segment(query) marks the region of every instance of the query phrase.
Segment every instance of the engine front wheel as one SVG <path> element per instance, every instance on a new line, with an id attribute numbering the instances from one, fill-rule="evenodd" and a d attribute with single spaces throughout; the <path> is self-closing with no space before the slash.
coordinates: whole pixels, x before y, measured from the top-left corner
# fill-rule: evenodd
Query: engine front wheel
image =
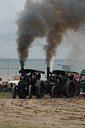
<path id="1" fill-rule="evenodd" d="M 50 94 L 52 98 L 56 98 L 60 96 L 60 91 L 57 86 L 53 86 L 51 90 L 51 94 Z"/>
<path id="2" fill-rule="evenodd" d="M 26 95 L 19 95 L 20 100 L 21 99 L 25 99 L 26 97 Z"/>
<path id="3" fill-rule="evenodd" d="M 32 97 L 32 85 L 29 85 L 28 91 L 29 97 L 30 100 Z"/>

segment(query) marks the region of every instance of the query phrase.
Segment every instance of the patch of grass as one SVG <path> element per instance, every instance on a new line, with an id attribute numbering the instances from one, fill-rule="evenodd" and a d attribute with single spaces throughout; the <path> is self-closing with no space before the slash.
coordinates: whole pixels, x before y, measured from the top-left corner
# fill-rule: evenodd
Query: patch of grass
<path id="1" fill-rule="evenodd" d="M 7 92 L 5 93 L 1 92 L 0 95 L 1 100 L 2 99 L 9 98 L 7 99 L 12 98 L 12 96 L 11 92 Z"/>

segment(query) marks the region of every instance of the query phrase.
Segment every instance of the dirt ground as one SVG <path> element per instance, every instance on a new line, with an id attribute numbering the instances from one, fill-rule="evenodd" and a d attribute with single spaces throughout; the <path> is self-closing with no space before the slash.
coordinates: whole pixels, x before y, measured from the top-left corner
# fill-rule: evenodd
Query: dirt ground
<path id="1" fill-rule="evenodd" d="M 73 98 L 68 98 L 64 97 L 53 99 L 48 96 L 46 96 L 42 99 L 37 99 L 34 97 L 31 99 L 25 98 L 27 99 L 14 99 L 10 98 L 9 100 L 8 98 L 2 99 L 1 97 L 0 102 L 0 128 L 85 128 L 85 97 L 81 95 L 80 96 Z"/>

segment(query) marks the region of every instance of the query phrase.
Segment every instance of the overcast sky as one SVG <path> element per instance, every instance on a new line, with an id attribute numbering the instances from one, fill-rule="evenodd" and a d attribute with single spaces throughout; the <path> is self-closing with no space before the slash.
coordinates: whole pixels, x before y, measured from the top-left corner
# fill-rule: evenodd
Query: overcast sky
<path id="1" fill-rule="evenodd" d="M 18 16 L 18 14 L 24 7 L 25 0 L 0 0 L 0 58 L 18 58 L 17 48 L 16 39 L 16 35 L 17 27 L 15 21 L 17 20 Z M 84 33 L 85 31 L 80 30 L 80 32 L 75 33 L 73 32 L 69 33 L 65 36 L 64 37 L 60 46 L 59 47 L 58 51 L 56 52 L 57 54 L 55 58 L 57 59 L 72 58 L 76 58 L 81 57 L 79 58 L 84 59 L 85 53 L 85 49 L 84 51 L 85 45 L 85 33 Z M 45 38 L 42 39 L 36 39 L 33 45 L 30 49 L 29 58 L 41 58 L 41 59 L 45 58 L 45 53 L 43 49 L 43 44 L 47 43 Z M 78 44 L 82 44 L 81 46 Z M 75 50 L 72 51 L 72 49 L 73 49 Z M 79 46 L 78 48 L 76 47 Z M 76 49 L 76 52 L 73 51 L 75 51 Z M 71 55 L 74 54 L 73 56 Z"/>

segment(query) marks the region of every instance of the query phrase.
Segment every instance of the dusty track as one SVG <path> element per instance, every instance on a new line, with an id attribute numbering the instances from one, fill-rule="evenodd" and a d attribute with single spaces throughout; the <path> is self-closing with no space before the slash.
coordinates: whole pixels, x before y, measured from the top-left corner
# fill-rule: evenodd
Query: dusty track
<path id="1" fill-rule="evenodd" d="M 85 128 L 85 97 L 83 96 L 81 96 L 69 99 L 65 97 L 66 98 L 61 98 L 53 99 L 48 96 L 43 99 L 35 99 L 35 97 L 32 99 L 0 99 L 0 128 L 19 128 Z"/>

